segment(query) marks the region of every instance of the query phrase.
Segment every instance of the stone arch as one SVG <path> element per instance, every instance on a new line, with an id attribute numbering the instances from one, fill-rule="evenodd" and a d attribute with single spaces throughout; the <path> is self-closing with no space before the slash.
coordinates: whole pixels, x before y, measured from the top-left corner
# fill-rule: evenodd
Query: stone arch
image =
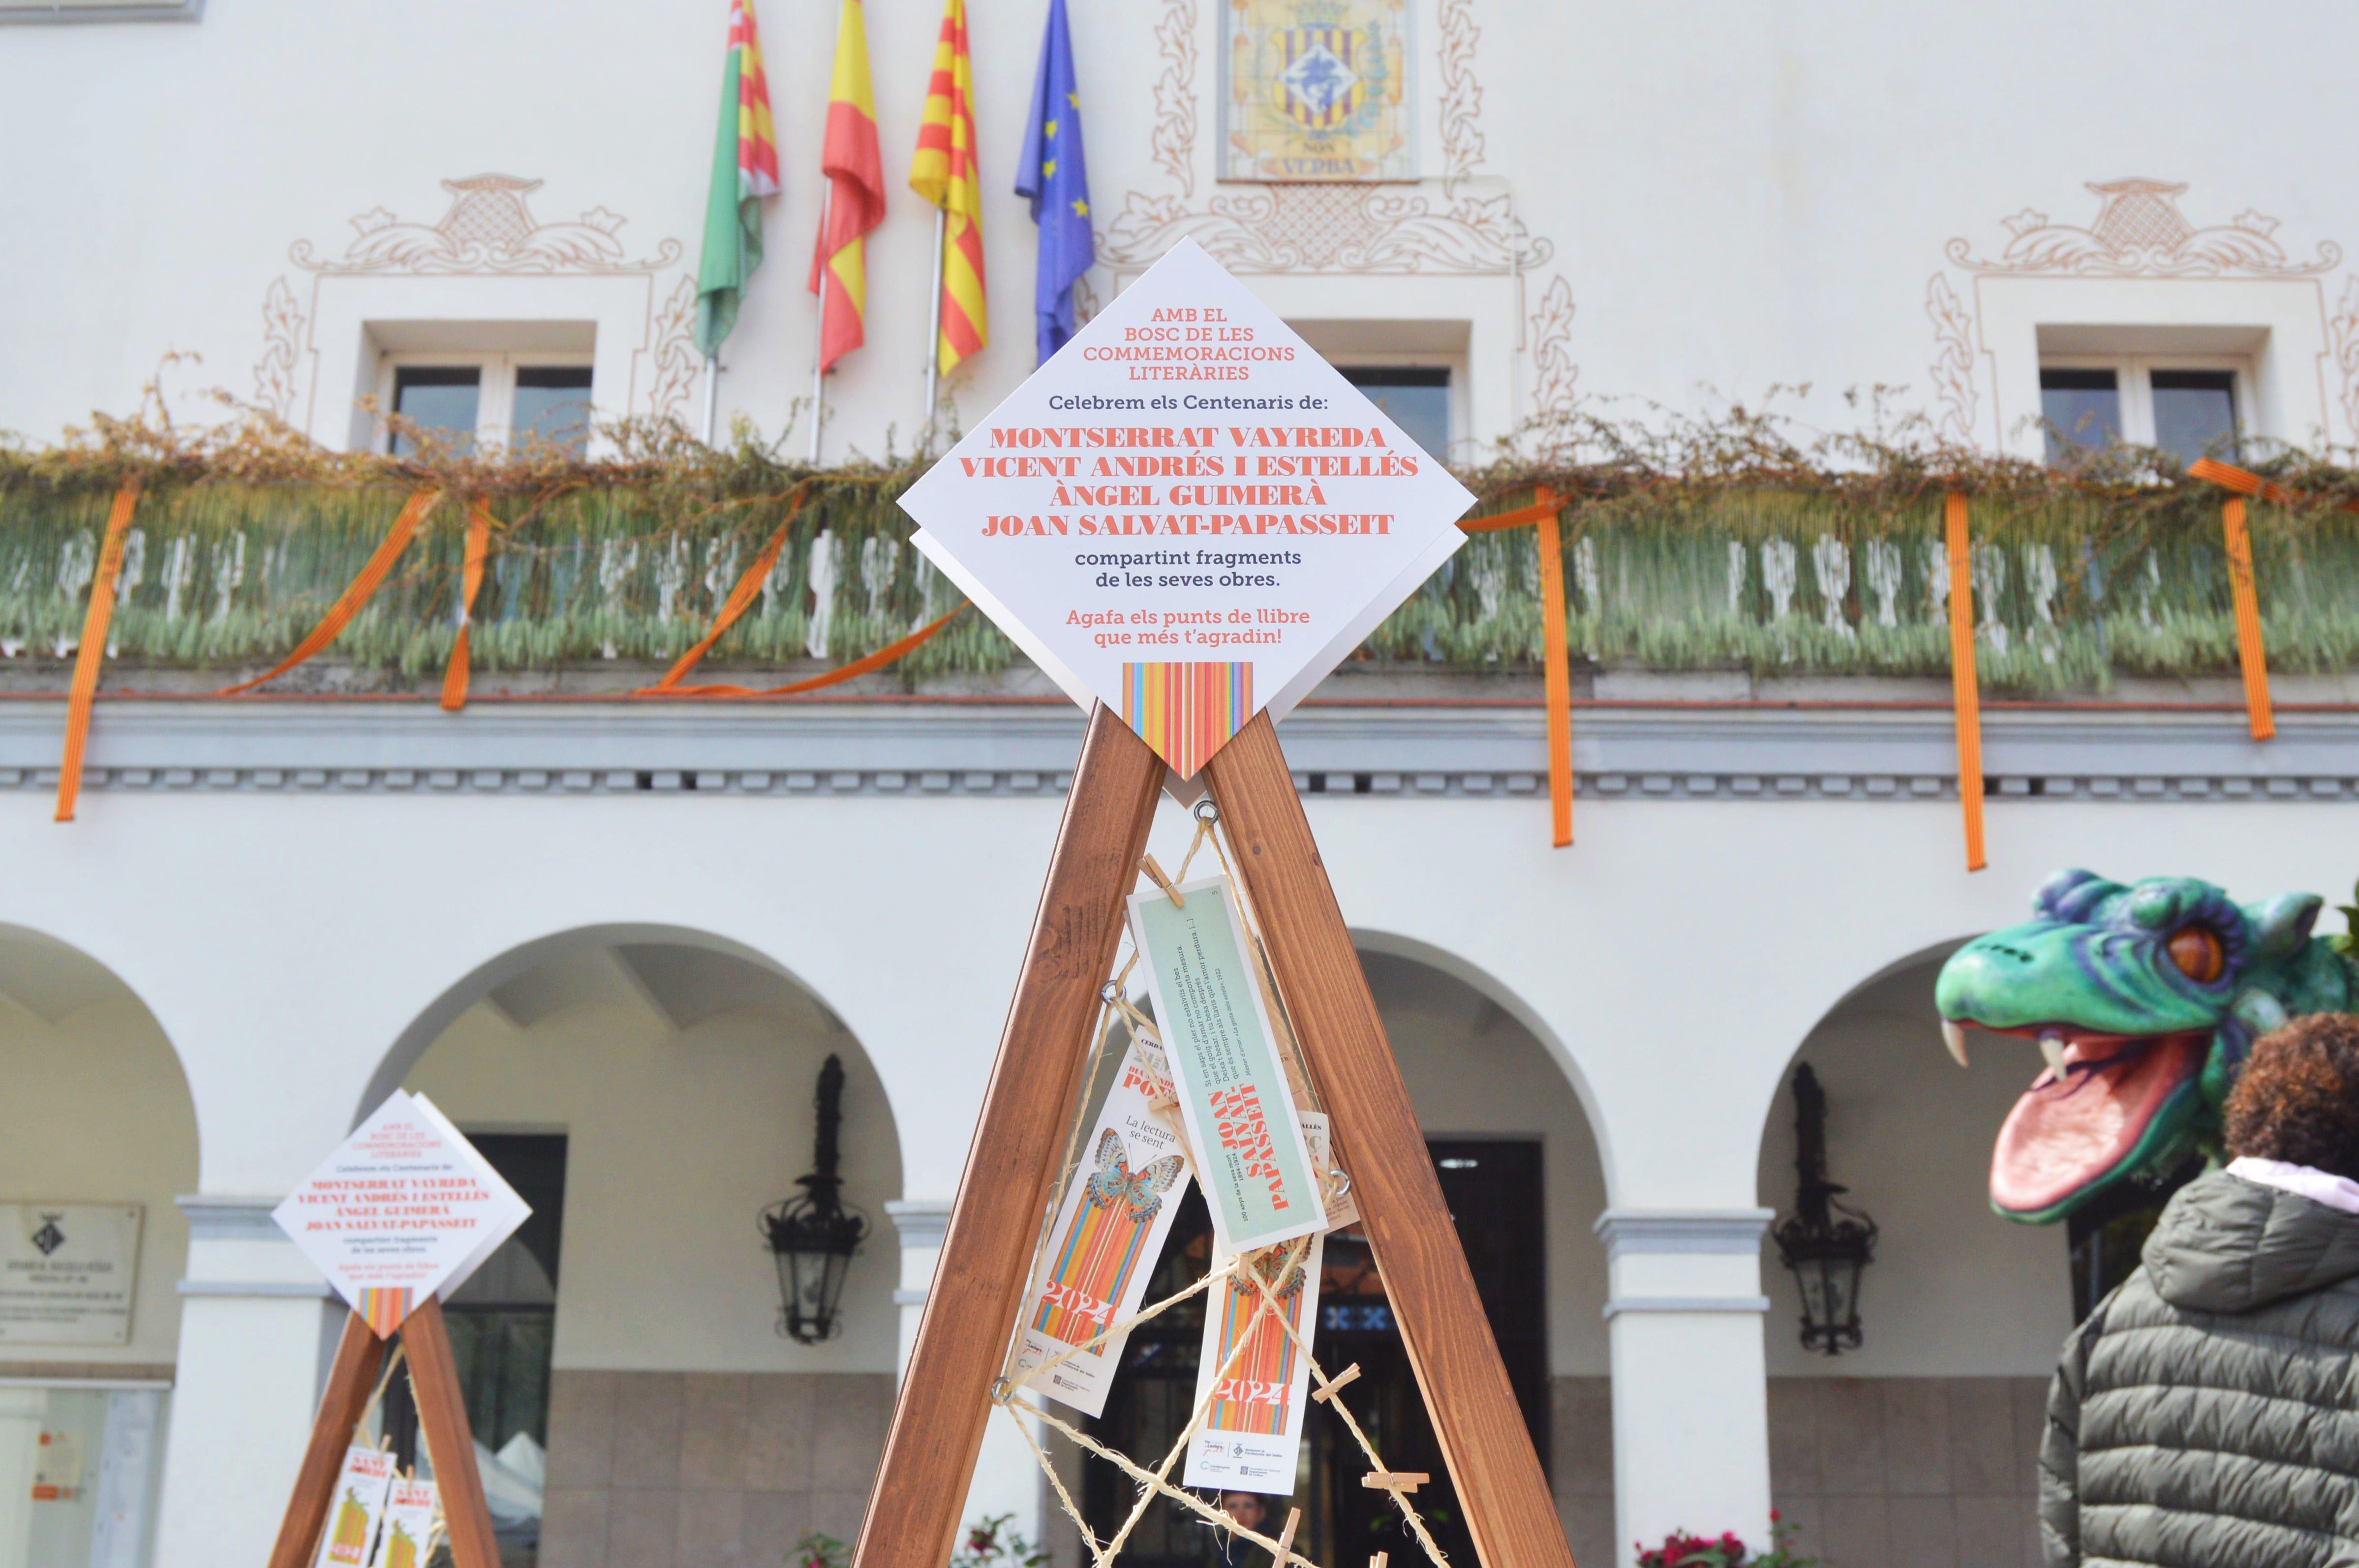
<path id="1" fill-rule="evenodd" d="M 608 1509 L 648 1502 L 631 1489 L 671 1485 L 627 1470 L 624 1433 L 678 1471 L 677 1488 L 653 1506 L 742 1521 L 745 1545 L 771 1551 L 777 1519 L 804 1518 L 838 1535 L 857 1526 L 859 1469 L 882 1444 L 899 1337 L 900 1247 L 886 1205 L 903 1195 L 902 1119 L 868 1047 L 808 982 L 756 946 L 709 930 L 666 923 L 578 926 L 521 942 L 475 967 L 436 996 L 388 1048 L 366 1104 L 398 1087 L 427 1095 L 462 1128 L 547 1174 L 562 1152 L 562 1222 L 528 1270 L 511 1260 L 546 1328 L 524 1380 L 547 1371 L 545 1407 L 526 1398 L 495 1437 L 543 1442 L 549 1477 L 540 1537 L 549 1561 L 598 1551 Z M 842 1197 L 871 1222 L 843 1288 L 837 1336 L 811 1346 L 781 1336 L 778 1273 L 756 1222 L 766 1206 L 800 1194 L 796 1179 L 812 1168 L 815 1086 L 829 1055 L 843 1064 Z M 849 1456 L 832 1471 L 788 1459 L 824 1449 Z"/>
<path id="2" fill-rule="evenodd" d="M 2027 1052 L 1988 1050 L 1972 1072 L 1962 1071 L 1944 1050 L 1931 993 L 1940 967 L 1968 935 L 1918 945 L 1873 968 L 1839 995 L 1783 1058 L 1778 1083 L 1764 1115 L 1756 1162 L 1759 1203 L 1787 1219 L 1796 1202 L 1793 1068 L 1811 1065 L 1826 1095 L 1829 1176 L 1880 1227 L 1875 1257 L 1861 1282 L 1862 1346 L 1832 1359 L 1801 1347 L 1799 1290 L 1767 1240 L 1762 1260 L 1776 1503 L 1810 1540 L 1824 1541 L 1832 1512 L 1856 1506 L 1851 1491 L 1884 1492 L 1970 1529 L 1980 1519 L 2027 1517 L 2034 1457 L 2030 1448 L 2049 1369 L 2071 1324 L 2069 1261 L 2062 1230 L 2027 1227 L 1992 1213 L 1985 1192 L 1991 1146 L 2007 1109 L 2037 1067 Z M 1879 1480 L 1843 1472 L 1835 1457 L 1848 1444 L 1969 1457 L 1904 1476 L 1893 1464 L 1878 1467 Z"/>
<path id="3" fill-rule="evenodd" d="M 1580 1104 L 1602 1166 L 1609 1181 L 1614 1169 L 1608 1125 L 1594 1091 L 1573 1053 L 1538 1011 L 1490 971 L 1456 952 L 1415 937 L 1381 929 L 1354 927 L 1351 933 L 1356 951 L 1382 954 L 1424 965 L 1455 979 L 1484 999 L 1531 1036 L 1562 1074 Z"/>
<path id="4" fill-rule="evenodd" d="M 16 1084 L 16 1092 L 0 1092 L 0 1202 L 138 1204 L 142 1211 L 134 1300 L 125 1343 L 13 1343 L 0 1359 L 168 1367 L 177 1357 L 179 1304 L 175 1286 L 185 1270 L 190 1225 L 177 1200 L 198 1186 L 200 1131 L 194 1099 L 179 1052 L 147 1001 L 114 968 L 79 946 L 28 926 L 0 924 L 0 1086 Z"/>
<path id="5" fill-rule="evenodd" d="M 670 924 L 612 923 L 569 928 L 519 942 L 475 966 L 433 998 L 392 1041 L 352 1114 L 354 1124 L 398 1085 L 419 1060 L 453 1022 L 493 991 L 551 963 L 588 951 L 635 946 L 675 946 L 723 956 L 782 979 L 836 1016 L 816 987 L 772 957 L 744 942 L 710 931 Z"/>

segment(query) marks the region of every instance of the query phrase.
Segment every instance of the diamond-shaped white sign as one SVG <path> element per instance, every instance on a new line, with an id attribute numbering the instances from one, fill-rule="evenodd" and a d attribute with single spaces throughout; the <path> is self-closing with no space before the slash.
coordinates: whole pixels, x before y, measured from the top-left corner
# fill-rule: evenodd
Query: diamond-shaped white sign
<path id="1" fill-rule="evenodd" d="M 1464 541 L 1455 524 L 1475 498 L 1191 240 L 1184 241 L 1115 299 L 900 498 L 920 527 L 914 543 L 1080 705 L 1102 701 L 1125 719 L 1184 780 L 1259 710 L 1280 719 Z"/>
<path id="2" fill-rule="evenodd" d="M 278 1225 L 336 1290 L 381 1337 L 389 1335 L 428 1294 L 456 1289 L 531 1214 L 529 1206 L 426 1098 L 397 1091 L 273 1212 Z"/>

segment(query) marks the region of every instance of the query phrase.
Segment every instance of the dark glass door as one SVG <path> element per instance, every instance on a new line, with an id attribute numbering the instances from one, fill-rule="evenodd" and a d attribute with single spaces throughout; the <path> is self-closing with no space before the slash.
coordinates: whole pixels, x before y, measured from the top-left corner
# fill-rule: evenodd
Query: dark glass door
<path id="1" fill-rule="evenodd" d="M 1544 1465 L 1548 1463 L 1549 1408 L 1541 1149 L 1537 1141 L 1436 1141 L 1429 1148 L 1507 1371 Z M 1331 1235 L 1326 1245 L 1314 1355 L 1332 1376 L 1356 1363 L 1362 1374 L 1340 1395 L 1390 1468 L 1430 1475 L 1415 1498 L 1440 1548 L 1456 1563 L 1476 1560 L 1381 1278 L 1364 1237 L 1356 1228 Z M 1341 1419 L 1315 1404 L 1308 1415 L 1302 1481 L 1293 1500 L 1269 1498 L 1258 1528 L 1275 1534 L 1290 1505 L 1303 1508 L 1302 1550 L 1319 1562 L 1362 1563 L 1382 1550 L 1397 1563 L 1423 1559 L 1386 1495 L 1360 1485 L 1368 1465 Z M 1136 1329 L 1093 1435 L 1150 1467 L 1169 1449 L 1191 1410 L 1202 1325 L 1201 1305 L 1193 1301 Z M 1212 1563 L 1266 1563 L 1267 1555 L 1234 1545 L 1187 1510 L 1160 1498 L 1152 1504 L 1124 1552 L 1144 1568 L 1201 1568 Z M 1190 1188 L 1147 1298 L 1176 1292 L 1206 1271 L 1210 1253 L 1209 1219 L 1199 1193 Z M 1136 1498 L 1130 1482 L 1103 1462 L 1085 1461 L 1082 1509 L 1102 1540 L 1119 1528 Z"/>
<path id="2" fill-rule="evenodd" d="M 469 1140 L 532 1209 L 525 1224 L 444 1302 L 445 1317 L 472 1434 L 493 1459 L 481 1467 L 505 1568 L 532 1568 L 538 1558 L 567 1147 L 563 1134 L 474 1134 Z M 407 1379 L 396 1377 L 386 1390 L 383 1427 L 405 1465 L 418 1462 L 417 1416 Z"/>
<path id="3" fill-rule="evenodd" d="M 1548 1464 L 1549 1429 L 1541 1148 L 1537 1141 L 1430 1141 L 1429 1149 L 1502 1358 L 1544 1468 Z M 1475 1563 L 1475 1552 L 1380 1277 L 1364 1238 L 1354 1230 L 1330 1238 L 1314 1355 L 1332 1376 L 1356 1361 L 1364 1375 L 1341 1394 L 1390 1469 L 1425 1472 L 1432 1478 L 1413 1497 L 1437 1544 L 1452 1563 Z M 1389 1496 L 1360 1485 L 1367 1463 L 1342 1422 L 1329 1417 L 1310 1422 L 1312 1508 L 1327 1561 L 1356 1564 L 1383 1551 L 1397 1563 L 1424 1559 Z"/>

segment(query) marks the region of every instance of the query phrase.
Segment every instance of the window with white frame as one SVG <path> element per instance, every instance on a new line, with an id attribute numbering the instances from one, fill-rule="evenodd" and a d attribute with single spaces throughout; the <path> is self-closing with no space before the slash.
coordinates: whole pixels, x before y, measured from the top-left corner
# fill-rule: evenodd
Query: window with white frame
<path id="1" fill-rule="evenodd" d="M 2244 411 L 2252 406 L 2250 361 L 2234 356 L 2042 355 L 2039 369 L 2040 402 L 2049 462 L 2062 462 L 2077 449 L 2102 448 L 2117 441 L 2158 448 L 2170 455 L 2180 470 L 2205 455 L 2234 461 L 2244 429 Z"/>
<path id="2" fill-rule="evenodd" d="M 410 455 L 430 442 L 462 453 L 482 447 L 519 447 L 545 443 L 582 456 L 589 443 L 592 403 L 592 357 L 590 353 L 543 350 L 516 353 L 455 351 L 408 351 L 386 354 L 381 362 L 378 406 L 398 418 L 386 423 L 382 448 L 397 456 Z"/>
<path id="3" fill-rule="evenodd" d="M 1424 450 L 1448 459 L 1453 436 L 1451 372 L 1447 364 L 1417 365 L 1346 363 L 1338 367 L 1345 380 L 1359 389 Z"/>

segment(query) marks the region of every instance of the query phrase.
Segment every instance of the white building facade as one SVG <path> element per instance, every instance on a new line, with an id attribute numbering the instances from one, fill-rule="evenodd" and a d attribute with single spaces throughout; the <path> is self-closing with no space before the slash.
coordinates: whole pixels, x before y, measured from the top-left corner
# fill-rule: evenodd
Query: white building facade
<path id="1" fill-rule="evenodd" d="M 810 702 L 656 708 L 595 699 L 630 678 L 484 679 L 464 713 L 386 696 L 207 705 L 170 693 L 99 704 L 79 821 L 53 824 L 64 665 L 0 666 L 0 1204 L 138 1203 L 145 1217 L 128 1337 L 100 1346 L 0 1338 L 0 1567 L 259 1561 L 274 1534 L 342 1314 L 266 1213 L 392 1087 L 426 1091 L 471 1133 L 557 1150 L 563 1230 L 499 1331 L 540 1335 L 535 1551 L 546 1568 L 778 1563 L 804 1530 L 855 1534 L 1073 770 L 1083 719 L 1025 672 L 903 692 L 881 676 Z M 2359 709 L 2342 674 L 2280 677 L 2277 737 L 2253 741 L 2232 679 L 2154 680 L 1985 714 L 1990 870 L 1963 869 L 1948 681 L 1628 669 L 1600 662 L 1576 686 L 1577 845 L 1549 849 L 1545 717 L 1529 672 L 1339 676 L 1280 731 L 1430 1140 L 1536 1152 L 1538 1193 L 1511 1240 L 1545 1260 L 1526 1317 L 1549 1476 L 1580 1560 L 1618 1563 L 1675 1527 L 1765 1539 L 1774 1506 L 1831 1564 L 2036 1563 L 2030 1472 L 2048 1369 L 2073 1315 L 2068 1237 L 1988 1213 L 1990 1139 L 2035 1068 L 2027 1050 L 1961 1075 L 1941 1052 L 1930 982 L 1958 943 L 2016 920 L 2051 870 L 2201 876 L 2245 899 L 2342 887 L 2359 816 Z M 2096 392 L 2113 429 L 2168 446 L 2188 395 L 2223 400 L 2244 438 L 2321 448 L 2359 442 L 2359 204 L 2335 175 L 2348 16 L 2324 5 L 2269 7 L 2271 115 L 2218 87 L 2216 17 L 2197 8 L 1555 6 L 1517 0 L 1409 0 L 1397 9 L 1403 158 L 1373 184 L 1229 178 L 1225 10 L 1212 0 L 1072 9 L 1098 254 L 1084 308 L 1193 237 L 1337 362 L 1417 396 L 1457 462 L 1543 441 L 1571 416 L 1716 415 L 1773 395 L 1811 428 L 1908 419 L 1953 443 L 2038 459 L 2050 394 Z M 33 442 L 151 399 L 176 422 L 222 417 L 216 387 L 339 450 L 386 439 L 363 400 L 465 372 L 485 439 L 522 427 L 532 387 L 575 388 L 603 419 L 702 421 L 694 283 L 725 18 L 720 7 L 297 6 L 279 0 L 0 2 L 0 427 Z M 901 186 L 940 14 L 931 0 L 869 0 L 866 33 L 891 200 L 869 250 L 868 341 L 828 378 L 824 462 L 904 458 L 921 427 L 932 214 Z M 816 321 L 806 283 L 834 5 L 769 0 L 760 16 L 786 188 L 717 382 L 719 425 L 804 449 Z M 972 426 L 1032 369 L 1032 222 L 1012 189 L 1043 8 L 972 8 L 993 343 L 949 380 L 946 416 Z M 1856 1353 L 1805 1356 L 1794 1290 L 1763 1238 L 1793 1200 L 1790 1071 L 1799 1057 L 1828 1085 L 1832 1173 L 1883 1226 Z M 754 1217 L 808 1168 L 810 1083 L 830 1054 L 846 1065 L 846 1195 L 875 1221 L 827 1344 L 788 1341 Z M 1019 1444 L 993 1439 L 969 1505 L 1086 1562 Z M 82 1499 L 29 1500 L 45 1432 L 87 1438 Z M 1167 804 L 1153 849 L 1172 865 L 1191 824 Z"/>

